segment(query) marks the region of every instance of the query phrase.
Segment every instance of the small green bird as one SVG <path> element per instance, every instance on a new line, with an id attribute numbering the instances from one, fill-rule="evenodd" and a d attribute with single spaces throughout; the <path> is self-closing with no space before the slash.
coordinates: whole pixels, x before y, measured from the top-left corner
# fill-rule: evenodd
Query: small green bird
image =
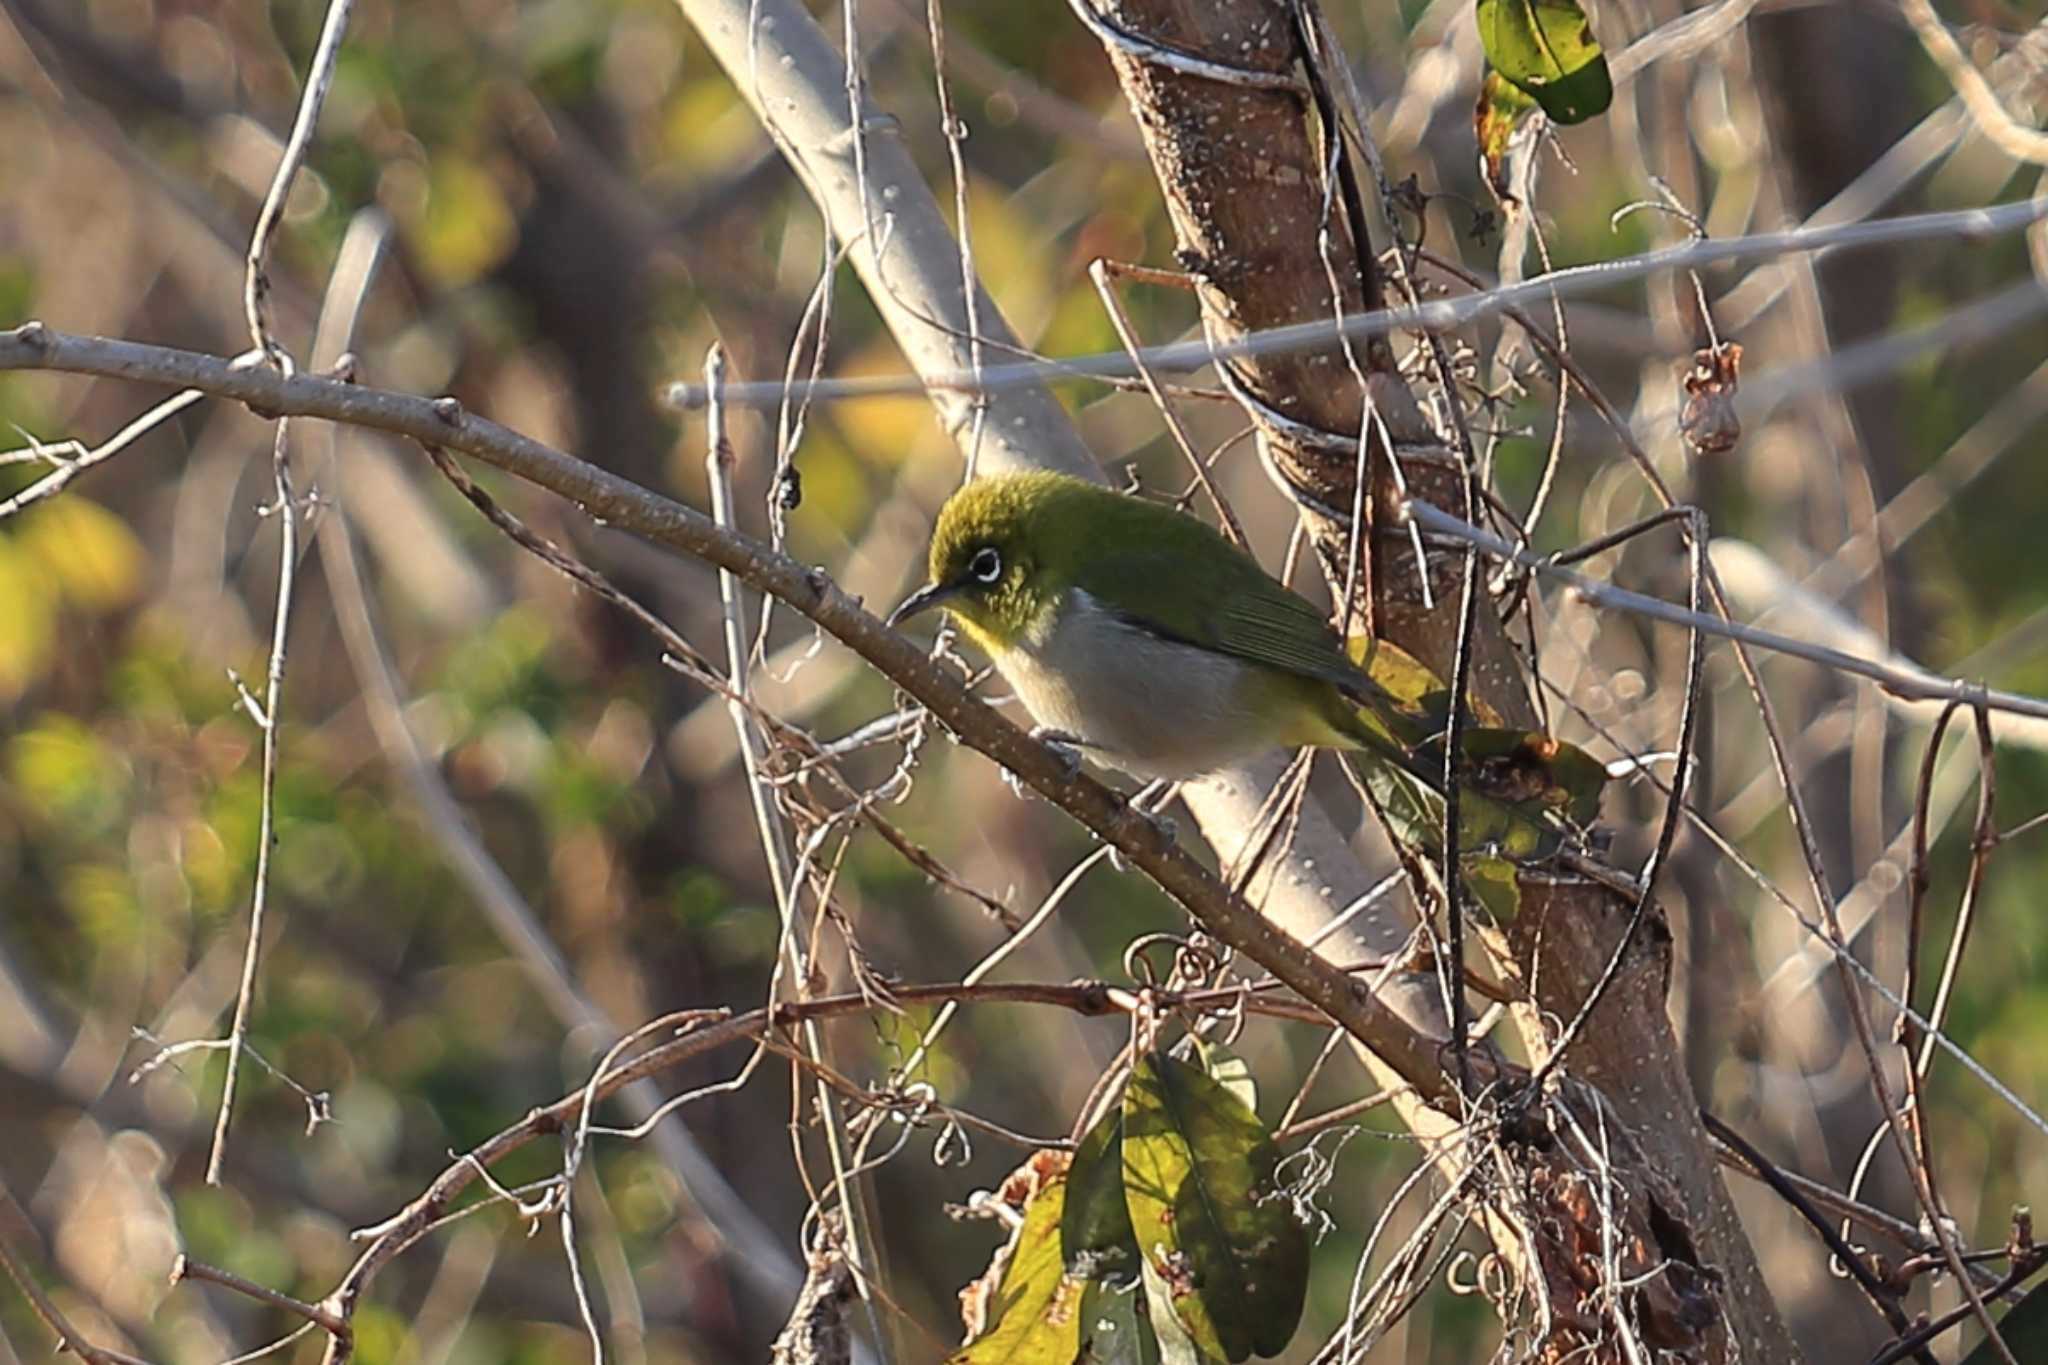
<path id="1" fill-rule="evenodd" d="M 1318 609 L 1269 576 L 1255 560 L 1206 524 L 1163 506 L 1063 475 L 1035 471 L 981 478 L 957 490 L 940 512 L 929 552 L 929 582 L 891 612 L 892 626 L 933 607 L 945 608 L 988 656 L 1037 722 L 1040 737 L 1085 749 L 1105 764 L 1144 779 L 1195 778 L 1280 746 L 1370 750 L 1409 768 L 1416 754 L 1388 725 L 1403 708 L 1351 658 Z"/>

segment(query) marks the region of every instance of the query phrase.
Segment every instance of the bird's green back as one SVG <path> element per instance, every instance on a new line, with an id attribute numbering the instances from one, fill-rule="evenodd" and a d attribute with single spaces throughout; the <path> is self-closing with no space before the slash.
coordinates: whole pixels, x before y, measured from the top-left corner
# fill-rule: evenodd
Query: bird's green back
<path id="1" fill-rule="evenodd" d="M 1355 690 L 1369 681 L 1347 656 L 1319 609 L 1275 580 L 1251 557 L 1206 523 L 1166 506 L 1059 475 L 1027 474 L 992 478 L 990 511 L 1019 518 L 1039 572 L 1060 588 L 1077 586 L 1108 608 L 1158 635 Z"/>

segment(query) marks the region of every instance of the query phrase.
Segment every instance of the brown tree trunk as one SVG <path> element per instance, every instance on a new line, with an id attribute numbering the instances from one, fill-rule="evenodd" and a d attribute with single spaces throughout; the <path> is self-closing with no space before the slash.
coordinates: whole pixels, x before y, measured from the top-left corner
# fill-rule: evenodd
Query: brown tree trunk
<path id="1" fill-rule="evenodd" d="M 1295 13 L 1283 0 L 1117 0 L 1099 32 L 1137 118 L 1176 229 L 1181 264 L 1197 277 L 1208 335 L 1224 343 L 1254 331 L 1362 312 L 1369 294 L 1340 195 L 1325 180 L 1327 150 L 1302 68 Z M 1617 1125 L 1614 1177 L 1626 1191 L 1615 1218 L 1667 1272 L 1668 1302 L 1643 1306 L 1635 1323 L 1646 1339 L 1686 1360 L 1794 1361 L 1799 1357 L 1763 1281 L 1715 1164 L 1664 1004 L 1669 933 L 1653 905 L 1625 970 L 1566 1059 L 1572 1078 L 1598 1088 L 1599 1098 L 1569 1090 L 1571 1108 Z M 1348 568 L 1361 416 L 1372 411 L 1365 569 L 1373 628 L 1448 679 L 1457 647 L 1462 554 L 1433 550 L 1421 567 L 1396 516 L 1403 492 L 1458 513 L 1467 507 L 1464 465 L 1455 442 L 1433 428 L 1385 353 L 1363 346 L 1229 361 L 1273 467 L 1308 512 L 1323 561 L 1340 585 Z M 1523 1030 L 1532 1056 L 1547 1055 L 1542 1018 L 1571 1019 L 1618 947 L 1633 905 L 1607 885 L 1554 868 L 1526 874 L 1510 948 L 1537 997 Z M 1507 1260 L 1547 1282 L 1559 1317 L 1585 1305 L 1556 1280 L 1561 1261 L 1541 1234 L 1516 1243 L 1514 1225 L 1569 1209 L 1554 1149 L 1509 1146 L 1527 1204 L 1503 1208 L 1491 1228 Z M 1472 636 L 1472 696 L 1513 724 L 1534 724 L 1526 684 L 1499 617 L 1482 594 Z M 1445 1132 L 1443 1116 L 1410 1114 L 1422 1131 Z M 1708 1308 L 1707 1282 L 1719 1281 L 1718 1314 Z"/>

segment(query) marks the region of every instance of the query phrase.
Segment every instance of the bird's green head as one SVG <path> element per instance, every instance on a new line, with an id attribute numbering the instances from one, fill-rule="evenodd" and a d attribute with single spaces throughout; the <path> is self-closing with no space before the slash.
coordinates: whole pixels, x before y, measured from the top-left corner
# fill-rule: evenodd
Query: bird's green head
<path id="1" fill-rule="evenodd" d="M 1041 472 L 985 476 L 958 489 L 940 511 L 930 547 L 927 584 L 901 603 L 889 617 L 892 626 L 933 607 L 942 607 L 960 621 L 979 644 L 993 652 L 1007 649 L 1048 629 L 1072 580 L 1089 539 L 1105 530 L 1099 524 L 1121 499 L 1113 493 L 1069 476 Z"/>

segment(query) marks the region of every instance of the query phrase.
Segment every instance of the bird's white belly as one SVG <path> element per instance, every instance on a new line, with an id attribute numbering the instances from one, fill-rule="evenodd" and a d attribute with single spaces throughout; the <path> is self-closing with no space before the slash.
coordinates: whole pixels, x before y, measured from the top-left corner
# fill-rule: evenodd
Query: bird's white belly
<path id="1" fill-rule="evenodd" d="M 1210 772 L 1274 746 L 1275 719 L 1253 707 L 1252 667 L 1224 654 L 1160 638 L 1113 615 L 1082 590 L 1073 589 L 1054 626 L 1040 639 L 1011 650 L 1001 665 L 1004 676 L 1040 726 L 1067 732 L 1084 741 L 1089 755 L 1141 778 L 1183 779 Z"/>

